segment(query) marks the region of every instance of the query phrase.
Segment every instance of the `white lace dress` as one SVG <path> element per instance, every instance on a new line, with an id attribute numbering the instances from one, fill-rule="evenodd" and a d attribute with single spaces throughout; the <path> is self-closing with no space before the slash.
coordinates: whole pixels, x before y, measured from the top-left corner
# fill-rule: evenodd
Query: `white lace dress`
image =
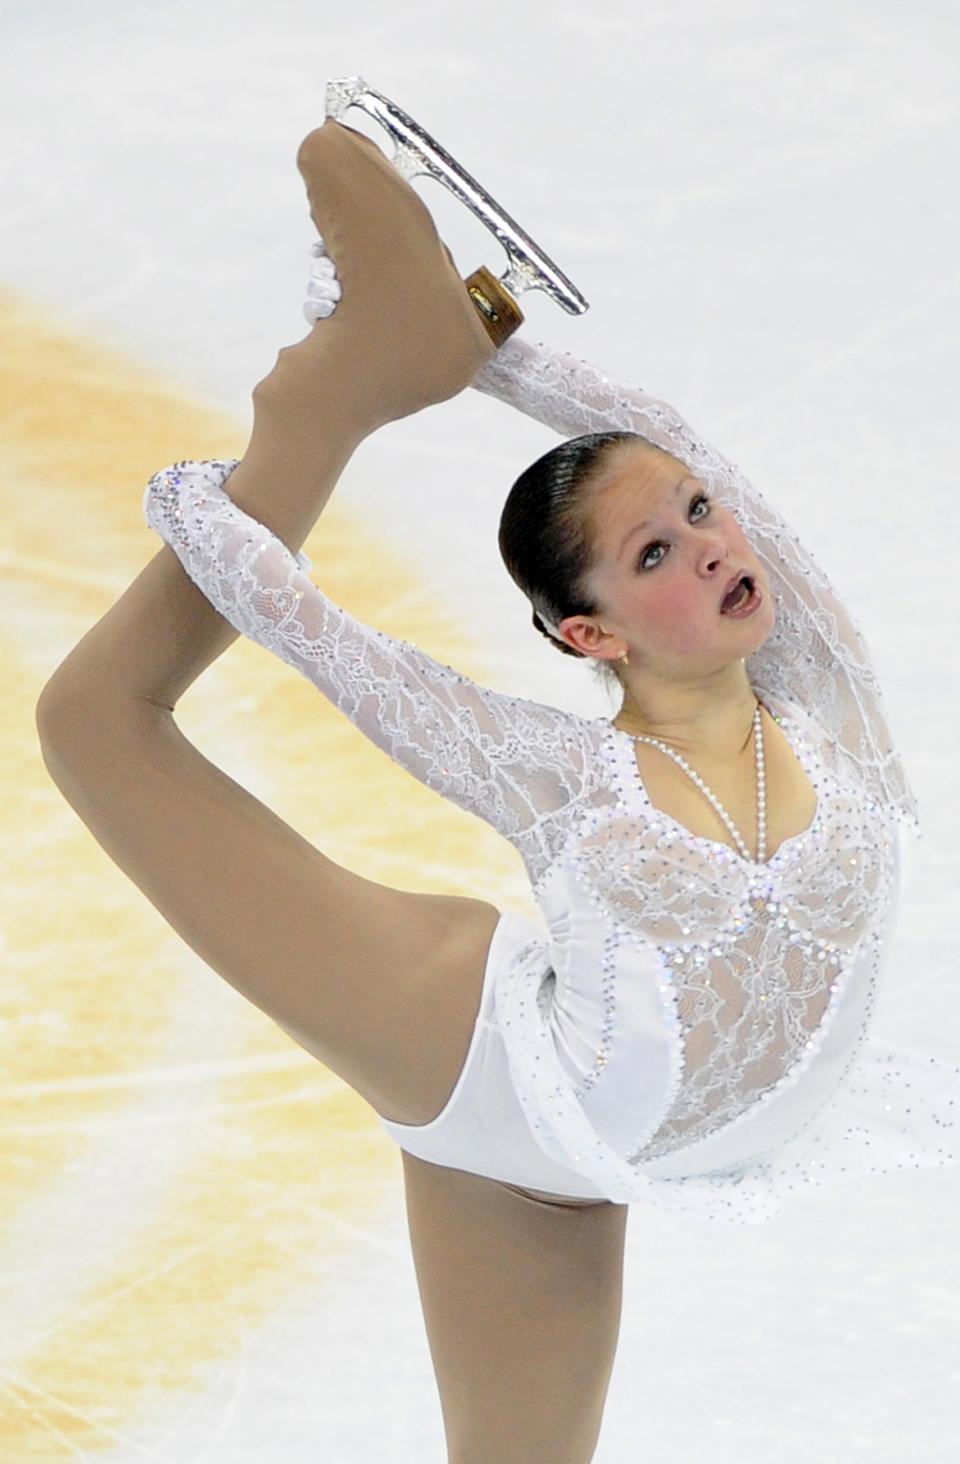
<path id="1" fill-rule="evenodd" d="M 545 927 L 506 915 L 493 941 L 471 1053 L 443 1115 L 420 1128 L 381 1122 L 406 1147 L 436 1161 L 535 1188 L 655 1205 L 699 1221 L 754 1225 L 774 1215 L 793 1191 L 875 1172 L 959 1163 L 960 1067 L 870 1036 L 872 1014 L 910 841 L 920 834 L 915 803 L 889 731 L 865 642 L 824 576 L 782 518 L 730 463 L 697 437 L 671 406 L 611 380 L 571 355 L 512 337 L 472 383 L 569 437 L 614 428 L 637 432 L 674 454 L 735 514 L 769 576 L 777 613 L 776 629 L 747 665 L 751 685 L 779 724 L 816 787 L 813 822 L 758 865 L 723 843 L 695 835 L 650 802 L 640 778 L 633 740 L 605 718 L 591 718 L 484 688 L 405 642 L 360 623 L 312 583 L 307 560 L 234 505 L 227 494 L 235 460 L 174 463 L 151 478 L 144 501 L 147 522 L 173 547 L 191 578 L 229 622 L 305 675 L 389 756 L 434 790 L 489 822 L 521 852 Z"/>

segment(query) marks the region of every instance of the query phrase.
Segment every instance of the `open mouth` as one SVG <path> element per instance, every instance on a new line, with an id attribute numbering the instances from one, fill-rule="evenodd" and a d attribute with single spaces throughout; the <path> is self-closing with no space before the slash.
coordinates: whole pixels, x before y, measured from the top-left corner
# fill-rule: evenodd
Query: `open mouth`
<path id="1" fill-rule="evenodd" d="M 740 579 L 730 592 L 722 599 L 719 613 L 737 616 L 750 613 L 756 608 L 760 598 L 759 593 L 751 576 L 744 575 Z"/>

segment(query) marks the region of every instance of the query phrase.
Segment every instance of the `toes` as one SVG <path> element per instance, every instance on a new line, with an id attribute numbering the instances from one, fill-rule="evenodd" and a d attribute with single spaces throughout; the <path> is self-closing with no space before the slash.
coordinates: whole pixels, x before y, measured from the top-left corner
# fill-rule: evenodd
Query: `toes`
<path id="1" fill-rule="evenodd" d="M 331 145 L 337 146 L 340 141 L 356 140 L 383 157 L 385 156 L 378 144 L 361 132 L 344 124 L 328 117 L 320 127 L 314 129 L 305 136 L 298 149 L 296 159 L 298 169 L 303 173 L 310 162 Z"/>
<path id="2" fill-rule="evenodd" d="M 351 137 L 365 144 L 377 152 L 382 154 L 382 151 L 375 141 L 356 129 L 350 127 L 345 124 L 333 121 L 333 119 L 327 119 L 332 123 L 334 127 L 339 128 L 344 132 L 349 133 Z"/>

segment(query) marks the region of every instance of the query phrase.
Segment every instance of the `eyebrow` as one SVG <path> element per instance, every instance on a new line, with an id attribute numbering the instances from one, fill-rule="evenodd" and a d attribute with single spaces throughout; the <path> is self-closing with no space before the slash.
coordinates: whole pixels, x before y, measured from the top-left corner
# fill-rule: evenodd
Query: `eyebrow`
<path id="1" fill-rule="evenodd" d="M 649 526 L 651 520 L 647 519 L 639 523 L 630 529 L 623 540 L 618 554 L 618 558 L 622 556 L 627 543 L 634 534 L 640 530 Z M 674 494 L 686 483 L 694 477 L 691 473 L 687 472 L 674 486 Z"/>

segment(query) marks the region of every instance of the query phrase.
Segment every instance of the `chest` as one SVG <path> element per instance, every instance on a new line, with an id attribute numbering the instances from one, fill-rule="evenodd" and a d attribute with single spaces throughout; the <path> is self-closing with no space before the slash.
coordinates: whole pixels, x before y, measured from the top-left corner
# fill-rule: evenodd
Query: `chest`
<path id="1" fill-rule="evenodd" d="M 773 856 L 783 842 L 809 828 L 817 808 L 818 790 L 778 724 L 764 712 L 763 735 L 767 859 Z M 708 796 L 670 756 L 647 743 L 635 742 L 634 746 L 638 777 L 653 807 L 669 816 L 694 835 L 736 847 L 732 834 Z M 732 819 L 751 852 L 756 853 L 758 830 L 758 781 L 753 739 L 737 762 L 712 763 L 702 758 L 692 765 Z"/>

